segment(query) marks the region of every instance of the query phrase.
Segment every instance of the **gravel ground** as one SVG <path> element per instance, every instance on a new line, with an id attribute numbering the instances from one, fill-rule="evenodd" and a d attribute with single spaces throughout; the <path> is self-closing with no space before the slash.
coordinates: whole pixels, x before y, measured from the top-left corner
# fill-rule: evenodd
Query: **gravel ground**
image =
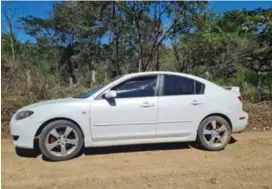
<path id="1" fill-rule="evenodd" d="M 2 188 L 52 188 L 63 188 L 67 189 L 80 188 L 92 188 L 96 189 L 105 188 L 122 188 L 126 189 L 130 188 L 134 189 L 145 188 L 159 188 L 163 189 L 170 188 L 199 188 L 216 189 L 221 188 L 232 189 L 241 188 L 272 189 L 272 132 L 246 132 L 239 134 L 233 134 L 234 140 L 224 151 L 216 152 L 203 151 L 195 148 L 186 143 L 178 143 L 132 146 L 104 148 L 90 148 L 85 150 L 85 154 L 75 159 L 63 162 L 50 162 L 43 160 L 42 156 L 32 151 L 19 151 L 21 158 L 16 153 L 14 147 L 9 139 L 2 139 Z"/>

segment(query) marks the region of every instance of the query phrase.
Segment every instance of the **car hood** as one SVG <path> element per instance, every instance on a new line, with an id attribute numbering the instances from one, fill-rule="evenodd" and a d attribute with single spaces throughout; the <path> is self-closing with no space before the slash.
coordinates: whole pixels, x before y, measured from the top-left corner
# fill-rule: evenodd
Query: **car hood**
<path id="1" fill-rule="evenodd" d="M 33 109 L 46 105 L 51 105 L 55 104 L 53 105 L 64 103 L 72 103 L 84 100 L 85 99 L 74 98 L 70 97 L 68 98 L 63 98 L 51 100 L 42 101 L 37 103 L 31 104 L 20 109 L 21 110 L 29 110 Z"/>

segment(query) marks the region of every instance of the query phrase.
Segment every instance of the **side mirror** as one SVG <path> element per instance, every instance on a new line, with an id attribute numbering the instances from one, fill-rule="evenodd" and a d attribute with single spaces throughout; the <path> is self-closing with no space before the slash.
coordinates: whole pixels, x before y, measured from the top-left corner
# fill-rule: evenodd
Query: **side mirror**
<path id="1" fill-rule="evenodd" d="M 117 92 L 114 90 L 110 90 L 106 92 L 104 96 L 105 96 L 106 99 L 111 99 L 117 97 Z"/>

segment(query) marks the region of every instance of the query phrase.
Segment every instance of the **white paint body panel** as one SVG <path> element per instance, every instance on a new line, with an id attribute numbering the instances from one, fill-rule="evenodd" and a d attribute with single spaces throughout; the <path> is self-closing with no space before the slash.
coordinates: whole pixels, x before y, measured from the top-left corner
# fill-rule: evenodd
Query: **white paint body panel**
<path id="1" fill-rule="evenodd" d="M 200 105 L 195 105 L 195 106 L 191 104 L 194 100 L 199 99 L 198 95 L 185 95 L 181 96 L 165 96 L 159 97 L 158 121 L 157 130 L 157 137 L 180 137 L 184 136 L 189 135 L 196 132 L 199 123 L 196 123 L 195 114 L 202 115 L 203 109 L 203 104 L 201 108 Z"/>
<path id="2" fill-rule="evenodd" d="M 242 105 L 238 99 L 237 92 L 228 91 L 219 86 L 201 78 L 187 74 L 168 72 L 146 72 L 126 75 L 101 89 L 88 98 L 83 99 L 69 98 L 46 101 L 30 105 L 22 108 L 15 113 L 11 120 L 10 125 L 11 135 L 19 136 L 18 141 L 13 141 L 16 146 L 24 148 L 34 148 L 34 139 L 38 130 L 46 121 L 57 118 L 68 119 L 72 120 L 79 125 L 83 133 L 86 147 L 95 146 L 106 146 L 134 144 L 164 142 L 187 141 L 196 141 L 197 129 L 201 121 L 207 116 L 211 114 L 223 114 L 229 118 L 231 122 L 233 132 L 241 132 L 246 128 L 248 120 L 248 114 L 242 110 Z M 97 97 L 110 89 L 114 86 L 133 77 L 149 75 L 153 75 L 170 74 L 191 78 L 205 84 L 205 93 L 201 95 L 160 96 L 137 98 L 130 98 L 116 99 L 111 102 L 105 99 L 98 99 Z M 35 113 L 29 117 L 22 120 L 15 120 L 16 113 L 23 110 L 30 110 Z M 197 105 L 191 104 L 197 100 Z M 239 117 L 246 117 L 240 121 Z"/>
<path id="3" fill-rule="evenodd" d="M 90 114 L 90 119 L 92 131 L 92 139 L 96 141 L 107 140 L 118 140 L 135 139 L 154 138 L 156 134 L 157 109 L 158 105 L 157 106 L 158 97 L 146 97 L 142 98 L 124 98 L 112 100 L 113 101 L 103 99 L 99 100 L 95 100 L 92 102 Z M 145 103 L 149 103 L 151 107 L 142 107 Z"/>

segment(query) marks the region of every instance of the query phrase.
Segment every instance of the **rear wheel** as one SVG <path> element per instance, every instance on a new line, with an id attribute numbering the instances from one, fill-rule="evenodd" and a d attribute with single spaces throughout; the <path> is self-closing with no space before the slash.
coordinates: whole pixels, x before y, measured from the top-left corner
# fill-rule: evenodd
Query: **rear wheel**
<path id="1" fill-rule="evenodd" d="M 76 156 L 80 151 L 83 145 L 83 136 L 79 128 L 73 123 L 69 121 L 63 120 L 58 120 L 48 124 L 42 131 L 40 137 L 39 142 L 39 146 L 43 155 L 50 160 L 57 161 L 67 160 L 72 158 Z"/>
<path id="2" fill-rule="evenodd" d="M 231 137 L 231 128 L 228 122 L 223 118 L 219 116 L 211 116 L 202 121 L 198 129 L 197 136 L 197 141 L 199 145 L 203 148 L 207 150 L 216 151 L 224 149 L 229 142 Z"/>

